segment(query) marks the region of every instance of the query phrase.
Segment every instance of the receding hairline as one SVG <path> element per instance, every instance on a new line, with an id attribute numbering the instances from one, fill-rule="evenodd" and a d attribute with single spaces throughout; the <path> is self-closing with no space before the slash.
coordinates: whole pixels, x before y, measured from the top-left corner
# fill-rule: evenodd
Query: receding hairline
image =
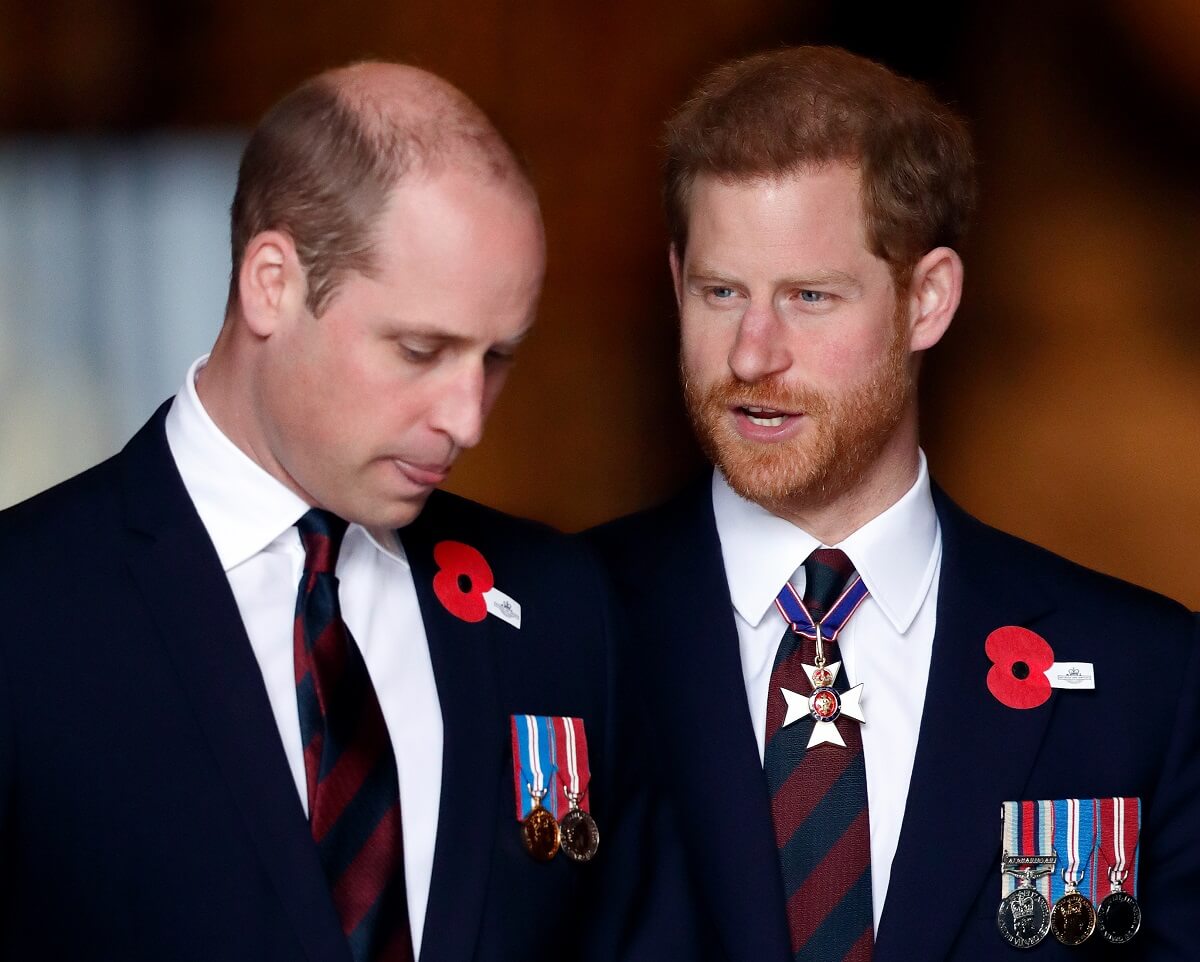
<path id="1" fill-rule="evenodd" d="M 466 94 L 441 77 L 412 65 L 375 61 L 364 61 L 326 71 L 313 81 L 327 87 L 358 120 L 366 134 L 377 143 L 404 143 L 407 157 L 395 159 L 408 173 L 434 175 L 448 167 L 474 172 L 490 180 L 509 181 L 532 196 L 533 189 L 524 166 L 487 116 Z"/>

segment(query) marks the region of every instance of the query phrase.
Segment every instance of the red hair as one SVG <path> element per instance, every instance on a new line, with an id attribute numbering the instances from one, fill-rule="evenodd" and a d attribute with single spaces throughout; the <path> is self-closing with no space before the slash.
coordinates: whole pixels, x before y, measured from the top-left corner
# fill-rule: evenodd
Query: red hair
<path id="1" fill-rule="evenodd" d="M 686 249 L 690 192 L 696 176 L 702 173 L 735 180 L 786 176 L 839 161 L 860 169 L 866 234 L 872 252 L 888 263 L 898 287 L 905 286 L 915 264 L 926 252 L 940 246 L 957 247 L 965 232 L 976 198 L 973 154 L 965 123 L 917 82 L 899 76 L 879 64 L 838 48 L 809 46 L 782 49 L 723 64 L 708 74 L 667 123 L 664 197 L 671 242 L 680 257 Z"/>

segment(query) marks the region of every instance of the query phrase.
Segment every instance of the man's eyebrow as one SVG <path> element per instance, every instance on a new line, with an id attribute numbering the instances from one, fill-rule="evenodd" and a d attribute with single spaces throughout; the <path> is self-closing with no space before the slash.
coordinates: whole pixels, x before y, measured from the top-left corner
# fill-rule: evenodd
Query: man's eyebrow
<path id="1" fill-rule="evenodd" d="M 819 270 L 783 280 L 783 284 L 796 287 L 821 286 L 833 286 L 858 288 L 862 285 L 855 276 L 844 271 L 828 269 L 826 270 Z"/>
<path id="2" fill-rule="evenodd" d="M 430 342 L 438 346 L 454 347 L 467 344 L 474 340 L 471 336 L 457 333 L 429 325 L 408 323 L 399 318 L 387 318 L 389 327 L 388 336 L 393 338 L 410 337 Z M 534 325 L 530 324 L 510 338 L 495 342 L 494 346 L 513 349 L 520 345 L 530 333 Z"/>
<path id="3" fill-rule="evenodd" d="M 704 264 L 696 264 L 689 267 L 686 272 L 687 279 L 710 280 L 725 280 L 729 279 L 729 275 L 711 266 Z"/>
<path id="4" fill-rule="evenodd" d="M 827 286 L 847 287 L 857 290 L 861 288 L 861 283 L 857 277 L 844 271 L 833 269 L 824 269 L 790 277 L 786 277 L 776 282 L 777 286 L 802 287 L 800 288 Z M 725 282 L 732 282 L 732 276 L 712 266 L 700 263 L 688 269 L 686 276 L 688 280 L 705 280 Z"/>

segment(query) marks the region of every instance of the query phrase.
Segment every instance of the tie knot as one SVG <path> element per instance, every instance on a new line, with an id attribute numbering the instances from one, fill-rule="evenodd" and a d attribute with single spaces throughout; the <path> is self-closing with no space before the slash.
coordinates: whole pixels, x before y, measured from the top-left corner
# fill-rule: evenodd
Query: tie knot
<path id="1" fill-rule="evenodd" d="M 819 620 L 835 602 L 855 573 L 854 565 L 842 550 L 827 548 L 820 548 L 813 551 L 804 562 L 806 581 L 804 603 L 815 620 Z"/>
<path id="2" fill-rule="evenodd" d="M 305 571 L 321 574 L 334 572 L 341 545 L 349 523 L 324 509 L 311 508 L 296 523 L 305 551 Z"/>

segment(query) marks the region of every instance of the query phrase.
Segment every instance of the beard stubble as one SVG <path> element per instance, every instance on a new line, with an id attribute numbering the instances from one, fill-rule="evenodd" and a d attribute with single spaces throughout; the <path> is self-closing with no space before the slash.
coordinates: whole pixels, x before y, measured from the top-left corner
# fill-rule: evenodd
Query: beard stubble
<path id="1" fill-rule="evenodd" d="M 811 508 L 824 506 L 858 487 L 904 416 L 915 392 L 915 378 L 909 367 L 906 323 L 897 309 L 892 339 L 882 357 L 859 385 L 843 394 L 829 396 L 802 385 L 785 385 L 775 378 L 749 384 L 730 376 L 704 390 L 681 365 L 685 401 L 697 439 L 708 458 L 720 468 L 734 492 L 779 514 L 781 508 Z M 773 443 L 750 441 L 738 435 L 730 410 L 749 406 L 804 413 L 809 422 L 799 437 Z"/>

